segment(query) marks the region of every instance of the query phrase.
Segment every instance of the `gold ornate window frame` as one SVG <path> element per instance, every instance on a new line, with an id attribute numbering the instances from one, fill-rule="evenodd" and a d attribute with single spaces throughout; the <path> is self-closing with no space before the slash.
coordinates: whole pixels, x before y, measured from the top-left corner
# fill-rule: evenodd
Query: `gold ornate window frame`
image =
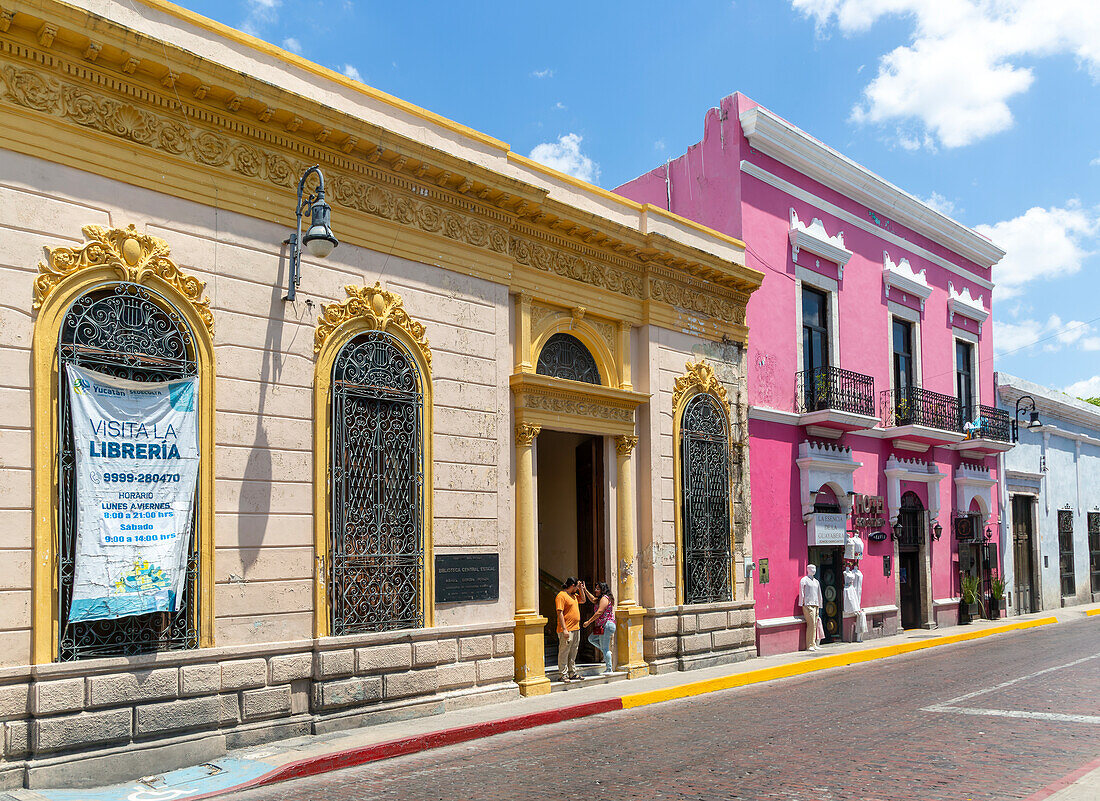
<path id="1" fill-rule="evenodd" d="M 673 418 L 674 523 L 676 554 L 676 604 L 681 605 L 685 604 L 683 528 L 683 486 L 684 482 L 681 443 L 681 429 L 683 416 L 689 402 L 698 394 L 707 394 L 717 401 L 724 413 L 726 441 L 730 454 L 727 470 L 730 530 L 730 577 L 731 601 L 738 600 L 738 584 L 735 573 L 735 520 L 732 421 L 732 412 L 726 388 L 720 381 L 711 365 L 702 360 L 698 362 L 686 362 L 685 373 L 675 380 L 672 400 Z"/>
<path id="2" fill-rule="evenodd" d="M 199 550 L 198 629 L 200 649 L 214 646 L 214 407 L 215 359 L 213 343 L 213 319 L 202 281 L 181 271 L 170 258 L 169 246 L 164 240 L 138 232 L 132 224 L 126 230 L 91 225 L 81 228 L 86 242 L 78 247 L 48 247 L 48 262 L 39 264 L 34 287 L 33 309 L 37 311 L 32 338 L 32 394 L 34 441 L 34 499 L 32 594 L 32 663 L 52 663 L 57 657 L 59 600 L 57 550 L 59 535 L 58 452 L 58 342 L 64 318 L 73 303 L 86 293 L 123 282 L 146 286 L 170 302 L 188 325 L 193 338 L 199 382 L 198 405 L 200 463 L 198 481 L 197 539 Z"/>
<path id="3" fill-rule="evenodd" d="M 410 355 L 417 371 L 422 391 L 422 410 L 421 454 L 423 473 L 421 509 L 424 544 L 424 566 L 421 578 L 421 603 L 425 629 L 434 626 L 433 472 L 432 442 L 433 434 L 433 390 L 431 378 L 432 355 L 425 333 L 425 326 L 409 316 L 401 297 L 377 284 L 371 287 L 348 285 L 344 288 L 349 298 L 341 302 L 323 306 L 316 328 L 314 341 L 315 365 L 313 408 L 314 494 L 314 637 L 331 636 L 331 617 L 327 586 L 329 579 L 329 530 L 331 523 L 328 474 L 331 444 L 331 397 L 332 375 L 336 360 L 343 347 L 360 334 L 372 331 L 386 332 L 399 341 Z"/>

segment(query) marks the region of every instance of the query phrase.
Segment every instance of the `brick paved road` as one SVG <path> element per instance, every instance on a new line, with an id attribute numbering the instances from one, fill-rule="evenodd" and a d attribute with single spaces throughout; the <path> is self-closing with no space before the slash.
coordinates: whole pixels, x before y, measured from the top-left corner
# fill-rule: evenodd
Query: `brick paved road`
<path id="1" fill-rule="evenodd" d="M 1090 619 L 752 687 L 734 690 L 515 733 L 239 794 L 233 801 L 421 799 L 613 801 L 651 799 L 698 801 L 717 799 L 827 801 L 905 799 L 957 801 L 1024 798 L 1100 755 L 1100 619 Z M 995 715 L 923 710 L 928 707 L 1077 660 L 1084 660 L 954 704 L 961 707 L 998 711 Z M 1001 713 L 1015 709 L 1086 717 L 1082 720 L 1006 717 Z"/>

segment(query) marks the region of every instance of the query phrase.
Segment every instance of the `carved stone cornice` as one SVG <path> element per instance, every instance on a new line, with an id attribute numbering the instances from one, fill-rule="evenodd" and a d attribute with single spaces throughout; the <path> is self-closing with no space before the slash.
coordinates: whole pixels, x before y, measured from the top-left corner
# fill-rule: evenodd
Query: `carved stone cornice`
<path id="1" fill-rule="evenodd" d="M 78 247 L 54 247 L 48 249 L 48 262 L 38 264 L 39 275 L 35 278 L 33 309 L 38 310 L 51 292 L 61 281 L 79 271 L 92 268 L 106 268 L 114 271 L 120 280 L 139 284 L 144 283 L 149 276 L 156 276 L 176 289 L 194 308 L 208 330 L 213 331 L 213 317 L 209 308 L 209 300 L 202 297 L 205 286 L 203 281 L 182 271 L 169 257 L 169 246 L 164 240 L 138 232 L 132 224 L 126 229 L 111 229 L 89 224 L 81 229 L 87 242 Z"/>
<path id="2" fill-rule="evenodd" d="M 518 373 L 510 378 L 517 419 L 557 430 L 610 435 L 633 435 L 635 428 L 635 409 L 650 399 L 648 394 L 564 380 L 536 374 Z"/>
<path id="3" fill-rule="evenodd" d="M 718 378 L 711 366 L 706 361 L 692 362 L 688 361 L 685 366 L 686 373 L 675 380 L 673 394 L 673 409 L 677 409 L 686 394 L 693 391 L 707 393 L 715 397 L 722 405 L 729 417 L 731 410 L 727 395 L 727 390 Z"/>
<path id="4" fill-rule="evenodd" d="M 315 336 L 314 352 L 319 353 L 329 335 L 339 326 L 352 319 L 363 319 L 370 329 L 384 332 L 393 327 L 402 329 L 415 344 L 429 370 L 431 366 L 431 351 L 425 335 L 425 326 L 410 317 L 404 307 L 402 299 L 396 294 L 382 289 L 381 284 L 377 283 L 372 287 L 359 287 L 349 284 L 345 288 L 349 298 L 342 302 L 323 306 L 318 320 Z"/>
<path id="5" fill-rule="evenodd" d="M 598 261 L 581 257 L 565 250 L 554 248 L 525 237 L 511 236 L 510 251 L 513 258 L 520 265 L 531 267 L 539 271 L 575 280 L 636 299 L 642 299 L 643 280 L 640 270 L 619 269 Z"/>

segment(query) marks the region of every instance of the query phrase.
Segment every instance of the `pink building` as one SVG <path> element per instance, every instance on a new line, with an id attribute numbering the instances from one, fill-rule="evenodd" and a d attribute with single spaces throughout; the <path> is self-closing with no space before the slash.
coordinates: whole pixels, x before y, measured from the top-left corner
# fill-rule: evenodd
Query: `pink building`
<path id="1" fill-rule="evenodd" d="M 863 605 L 870 637 L 892 634 L 899 629 L 953 624 L 974 609 L 959 608 L 963 574 L 979 577 L 985 589 L 1000 564 L 996 454 L 1010 448 L 1008 416 L 995 408 L 992 362 L 991 267 L 1004 255 L 1001 249 L 738 93 L 706 113 L 703 140 L 682 156 L 616 189 L 636 201 L 652 203 L 746 241 L 749 265 L 767 276 L 748 305 L 748 373 L 752 538 L 750 559 L 757 563 L 754 579 L 759 654 L 763 655 L 805 647 L 796 589 L 809 561 L 817 564 L 825 600 L 821 613 L 827 641 L 852 635 L 853 618 L 843 612 L 842 544 L 850 531 L 862 542 Z"/>

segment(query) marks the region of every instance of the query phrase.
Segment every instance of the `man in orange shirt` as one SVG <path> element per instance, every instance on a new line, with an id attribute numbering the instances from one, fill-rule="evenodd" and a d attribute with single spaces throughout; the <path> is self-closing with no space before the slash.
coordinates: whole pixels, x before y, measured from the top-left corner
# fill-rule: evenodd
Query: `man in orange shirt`
<path id="1" fill-rule="evenodd" d="M 557 632 L 559 640 L 558 657 L 559 676 L 564 683 L 582 678 L 577 670 L 576 659 L 580 642 L 580 613 L 578 597 L 581 589 L 575 578 L 569 577 L 556 597 Z"/>

